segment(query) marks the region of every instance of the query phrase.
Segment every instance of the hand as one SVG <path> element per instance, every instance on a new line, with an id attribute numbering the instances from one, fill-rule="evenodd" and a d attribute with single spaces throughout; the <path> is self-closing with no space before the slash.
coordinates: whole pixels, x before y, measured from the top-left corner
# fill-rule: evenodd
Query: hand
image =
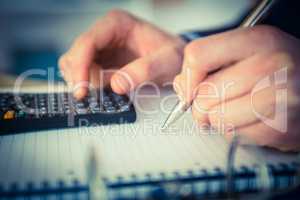
<path id="1" fill-rule="evenodd" d="M 119 10 L 115 10 L 108 13 L 105 17 L 101 19 L 89 30 L 78 37 L 75 41 L 70 49 L 60 58 L 59 63 L 63 76 L 67 83 L 72 86 L 76 86 L 75 97 L 79 99 L 84 97 L 89 90 L 82 83 L 90 82 L 93 87 L 101 87 L 110 83 L 113 90 L 117 93 L 122 94 L 130 91 L 140 84 L 146 81 L 154 81 L 159 84 L 169 81 L 172 81 L 176 74 L 180 72 L 182 61 L 183 49 L 186 43 L 178 37 L 167 33 L 152 25 L 135 17 L 127 12 Z M 103 73 L 108 69 L 114 69 L 116 72 L 108 73 Z"/>
<path id="2" fill-rule="evenodd" d="M 258 26 L 253 28 L 243 28 L 197 40 L 187 45 L 185 49 L 182 72 L 175 78 L 174 85 L 175 90 L 182 99 L 188 103 L 193 101 L 192 108 L 193 115 L 199 124 L 212 126 L 227 137 L 231 138 L 233 133 L 241 134 L 261 145 L 277 148 L 283 150 L 300 150 L 300 136 L 298 119 L 300 106 L 298 81 L 300 77 L 299 71 L 300 61 L 300 41 L 293 37 L 281 31 L 269 26 Z"/>

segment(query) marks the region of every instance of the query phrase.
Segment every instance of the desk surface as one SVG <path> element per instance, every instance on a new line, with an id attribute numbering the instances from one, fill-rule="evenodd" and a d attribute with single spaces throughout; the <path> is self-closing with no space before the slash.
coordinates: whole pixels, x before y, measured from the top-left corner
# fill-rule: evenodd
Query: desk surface
<path id="1" fill-rule="evenodd" d="M 0 74 L 0 88 L 9 88 L 13 87 L 15 82 L 17 78 L 16 76 L 5 74 Z M 47 84 L 45 81 L 29 80 L 25 80 L 24 82 L 24 86 L 29 87 L 36 87 L 42 85 L 40 84 L 44 85 L 48 85 Z"/>
<path id="2" fill-rule="evenodd" d="M 46 91 L 50 89 L 52 91 L 59 91 L 66 90 L 66 86 L 62 83 L 54 84 L 50 85 L 45 81 L 28 79 L 23 81 L 21 89 L 22 91 L 35 92 L 39 92 Z M 0 74 L 0 91 L 4 91 L 11 90 L 14 88 L 17 77 L 12 75 L 4 74 Z"/>

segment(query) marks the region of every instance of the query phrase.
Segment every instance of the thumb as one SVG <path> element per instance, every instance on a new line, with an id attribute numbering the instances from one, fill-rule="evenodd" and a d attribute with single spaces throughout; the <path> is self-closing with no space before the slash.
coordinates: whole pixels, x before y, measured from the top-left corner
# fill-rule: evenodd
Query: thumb
<path id="1" fill-rule="evenodd" d="M 172 46 L 167 47 L 163 48 L 158 51 L 154 53 L 137 59 L 130 63 L 126 65 L 113 75 L 111 79 L 111 86 L 113 90 L 117 93 L 122 94 L 126 93 L 134 89 L 143 82 L 156 80 L 160 82 L 165 81 L 171 81 L 180 71 L 182 60 L 182 55 L 178 49 Z"/>
<path id="2" fill-rule="evenodd" d="M 145 57 L 137 59 L 136 60 L 126 65 L 121 69 L 116 72 L 115 73 L 112 77 L 111 80 L 111 86 L 113 90 L 117 93 L 122 94 L 126 93 L 135 88 L 140 84 L 144 82 L 149 80 L 153 80 L 157 74 L 150 68 L 154 67 L 154 66 L 150 57 Z"/>

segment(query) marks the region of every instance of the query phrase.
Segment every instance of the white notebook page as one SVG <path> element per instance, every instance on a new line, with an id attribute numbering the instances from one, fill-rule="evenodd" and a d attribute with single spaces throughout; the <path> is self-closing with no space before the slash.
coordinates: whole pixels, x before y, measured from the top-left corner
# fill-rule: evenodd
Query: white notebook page
<path id="1" fill-rule="evenodd" d="M 147 174 L 151 174 L 152 178 L 159 179 L 161 171 L 165 173 L 167 177 L 174 178 L 174 171 L 184 175 L 190 170 L 194 171 L 194 174 L 200 173 L 201 169 L 213 170 L 216 166 L 224 169 L 226 158 L 228 144 L 221 135 L 213 134 L 208 134 L 197 131 L 190 131 L 185 127 L 191 127 L 195 126 L 190 112 L 185 115 L 182 120 L 176 124 L 170 132 L 161 132 L 160 127 L 168 112 L 158 112 L 150 114 L 146 114 L 137 109 L 138 121 L 132 124 L 114 125 L 79 129 L 79 128 L 45 131 L 38 132 L 4 136 L 0 136 L 0 183 L 4 189 L 8 189 L 13 183 L 17 183 L 20 189 L 25 188 L 30 181 L 37 187 L 40 187 L 44 181 L 54 187 L 60 179 L 67 186 L 72 186 L 74 180 L 78 180 L 82 184 L 87 184 L 86 176 L 87 172 L 87 164 L 89 156 L 89 150 L 92 145 L 96 148 L 97 155 L 101 165 L 101 174 L 110 181 L 115 181 L 119 176 L 126 180 L 130 181 L 132 174 L 136 175 L 140 180 L 147 179 Z M 268 154 L 268 162 L 275 163 L 282 161 L 287 162 L 295 160 L 293 155 L 273 154 Z M 243 158 L 238 161 L 239 165 L 250 165 L 256 162 L 256 158 L 246 152 L 241 152 L 240 156 Z M 161 99 L 156 98 L 140 100 L 143 107 L 148 109 L 160 106 Z M 171 95 L 165 91 L 164 95 Z M 172 106 L 174 102 L 168 104 Z"/>

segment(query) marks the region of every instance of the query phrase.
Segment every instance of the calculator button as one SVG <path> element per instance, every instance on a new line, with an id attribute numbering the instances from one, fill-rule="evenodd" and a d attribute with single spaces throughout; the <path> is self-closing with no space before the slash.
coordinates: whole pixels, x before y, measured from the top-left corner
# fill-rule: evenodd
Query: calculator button
<path id="1" fill-rule="evenodd" d="M 80 109 L 85 107 L 83 102 L 79 102 L 75 104 L 75 107 L 78 109 Z"/>
<path id="2" fill-rule="evenodd" d="M 39 111 L 39 115 L 42 116 L 48 115 L 47 114 L 47 113 L 46 109 L 40 109 Z"/>
<path id="3" fill-rule="evenodd" d="M 100 111 L 100 109 L 92 109 L 91 111 L 93 114 L 101 112 Z"/>
<path id="4" fill-rule="evenodd" d="M 4 115 L 3 119 L 8 120 L 10 120 L 14 118 L 15 116 L 15 111 L 11 110 L 7 111 Z"/>
<path id="5" fill-rule="evenodd" d="M 21 120 L 40 119 L 47 120 L 53 118 L 53 120 L 61 120 L 60 116 L 65 117 L 72 115 L 81 117 L 87 115 L 108 113 L 104 118 L 116 114 L 116 118 L 118 118 L 120 112 L 130 111 L 131 109 L 128 102 L 128 97 L 119 95 L 114 93 L 110 90 L 108 90 L 101 93 L 99 96 L 91 95 L 80 101 L 76 100 L 71 93 L 47 93 L 31 94 L 27 93 L 11 94 L 0 94 L 0 120 L 7 121 L 11 119 L 12 123 L 14 119 Z M 31 126 L 34 127 L 31 123 L 21 123 L 26 127 L 31 130 Z M 102 117 L 100 118 L 92 118 L 90 119 L 101 123 Z M 135 117 L 134 109 L 131 113 L 125 113 L 126 115 Z M 22 131 L 22 129 L 17 126 L 16 127 L 17 132 Z M 45 129 L 52 128 L 52 123 L 49 123 L 49 127 L 45 127 Z M 64 125 L 59 125 L 60 127 L 64 127 Z M 58 128 L 56 124 L 54 128 Z"/>
<path id="6" fill-rule="evenodd" d="M 105 107 L 109 107 L 113 105 L 114 104 L 110 101 L 107 101 L 103 102 L 103 104 Z"/>
<path id="7" fill-rule="evenodd" d="M 78 109 L 76 109 L 76 112 L 79 114 L 87 114 L 88 113 L 88 109 L 82 108 Z"/>
<path id="8" fill-rule="evenodd" d="M 104 112 L 104 107 L 102 106 L 96 106 L 98 107 L 91 108 L 92 113 L 95 113 Z"/>
<path id="9" fill-rule="evenodd" d="M 20 118 L 25 116 L 25 112 L 24 111 L 20 111 L 17 113 L 17 117 Z"/>
<path id="10" fill-rule="evenodd" d="M 106 112 L 112 113 L 110 112 L 116 112 L 116 108 L 112 106 L 107 107 L 105 108 Z"/>
<path id="11" fill-rule="evenodd" d="M 122 112 L 127 111 L 131 110 L 130 109 L 130 106 L 128 105 L 124 105 L 122 106 L 121 106 L 119 110 Z"/>
<path id="12" fill-rule="evenodd" d="M 109 96 L 103 96 L 101 99 L 103 102 L 110 101 L 110 100 Z"/>
<path id="13" fill-rule="evenodd" d="M 121 100 L 116 103 L 120 106 L 122 106 L 128 103 L 123 100 Z"/>

